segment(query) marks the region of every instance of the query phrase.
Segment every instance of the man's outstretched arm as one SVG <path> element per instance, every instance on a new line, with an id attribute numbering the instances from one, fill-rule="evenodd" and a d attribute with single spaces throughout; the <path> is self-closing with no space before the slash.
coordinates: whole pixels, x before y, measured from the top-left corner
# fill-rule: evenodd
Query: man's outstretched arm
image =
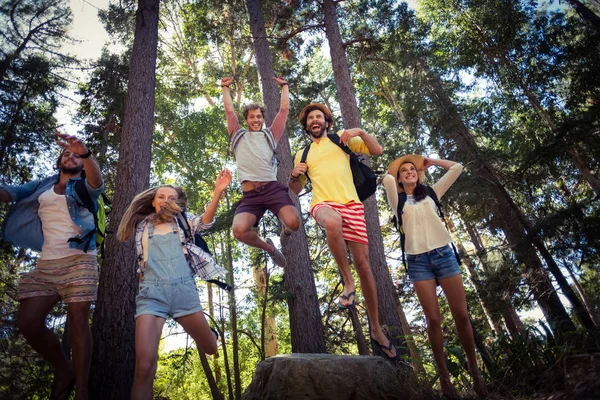
<path id="1" fill-rule="evenodd" d="M 273 78 L 276 82 L 281 88 L 281 97 L 279 111 L 274 119 L 270 129 L 273 134 L 275 141 L 278 142 L 284 131 L 286 122 L 289 112 L 289 89 L 287 81 L 280 77 L 275 77 Z"/>
<path id="2" fill-rule="evenodd" d="M 228 128 L 228 133 L 231 135 L 237 131 L 240 127 L 238 119 L 234 109 L 233 102 L 231 96 L 230 90 L 230 86 L 233 82 L 233 77 L 223 77 L 221 80 L 221 84 L 223 96 L 224 107 L 227 120 Z"/>

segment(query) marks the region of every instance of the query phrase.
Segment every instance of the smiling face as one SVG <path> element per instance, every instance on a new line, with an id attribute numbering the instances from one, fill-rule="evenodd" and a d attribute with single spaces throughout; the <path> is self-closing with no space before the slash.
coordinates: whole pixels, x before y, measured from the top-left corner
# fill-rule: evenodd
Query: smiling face
<path id="1" fill-rule="evenodd" d="M 327 131 L 329 127 L 329 123 L 325 119 L 325 114 L 320 110 L 316 109 L 309 112 L 306 119 L 306 123 L 305 130 L 309 133 L 315 138 L 320 138 Z"/>
<path id="2" fill-rule="evenodd" d="M 400 166 L 399 171 L 399 180 L 402 185 L 407 185 L 405 184 L 413 185 L 418 183 L 418 172 L 414 164 L 410 162 L 405 162 Z"/>
<path id="3" fill-rule="evenodd" d="M 83 162 L 79 155 L 69 150 L 64 150 L 61 155 L 58 163 L 60 171 L 66 174 L 73 175 L 80 173 L 83 169 Z"/>
<path id="4" fill-rule="evenodd" d="M 173 188 L 169 187 L 160 187 L 156 193 L 152 202 L 152 206 L 153 206 L 157 215 L 161 211 L 161 207 L 168 201 L 177 201 L 178 197 L 177 191 Z"/>
<path id="5" fill-rule="evenodd" d="M 261 109 L 257 108 L 258 109 L 248 110 L 247 116 L 245 120 L 248 130 L 252 132 L 256 132 L 261 130 L 264 122 L 264 118 Z"/>

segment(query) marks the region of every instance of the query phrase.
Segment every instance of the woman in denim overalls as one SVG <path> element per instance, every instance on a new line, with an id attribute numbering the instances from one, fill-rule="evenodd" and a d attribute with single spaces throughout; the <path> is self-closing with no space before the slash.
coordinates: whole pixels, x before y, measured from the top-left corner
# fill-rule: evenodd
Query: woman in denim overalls
<path id="1" fill-rule="evenodd" d="M 437 206 L 423 183 L 426 169 L 431 166 L 440 166 L 448 171 L 432 188 L 439 200 L 457 179 L 462 170 L 462 165 L 449 160 L 433 159 L 415 155 L 407 155 L 397 159 L 388 166 L 388 174 L 383 179 L 390 205 L 397 218 L 401 218 L 402 226 L 405 236 L 405 248 L 408 264 L 408 272 L 427 320 L 427 331 L 440 376 L 441 389 L 447 398 L 458 398 L 457 393 L 450 380 L 450 375 L 445 363 L 440 307 L 437 299 L 436 282 L 440 284 L 444 292 L 456 326 L 458 335 L 467 355 L 469 371 L 473 378 L 475 391 L 479 397 L 487 397 L 487 391 L 484 380 L 477 365 L 472 328 L 467 311 L 466 298 L 458 263 L 450 244 L 453 240 L 437 214 Z M 398 196 L 402 191 L 406 192 L 406 200 L 401 215 L 397 215 Z"/>
<path id="2" fill-rule="evenodd" d="M 214 354 L 217 350 L 216 334 L 210 328 L 203 314 L 194 277 L 186 258 L 185 236 L 178 227 L 175 216 L 182 212 L 182 202 L 175 187 L 168 185 L 164 185 L 147 190 L 135 197 L 125 214 L 119 226 L 118 234 L 119 240 L 127 240 L 136 230 L 136 247 L 139 264 L 140 284 L 139 292 L 136 298 L 136 335 L 135 339 L 136 361 L 134 379 L 132 390 L 132 399 L 151 399 L 153 382 L 156 373 L 159 341 L 166 318 L 170 316 L 179 323 L 205 353 Z M 214 217 L 220 197 L 231 181 L 231 173 L 227 170 L 223 170 L 216 179 L 214 195 L 204 214 L 199 217 L 186 213 L 186 217 L 193 234 L 210 228 L 214 223 Z M 224 271 L 207 254 L 207 264 L 211 269 L 212 276 L 220 274 Z"/>

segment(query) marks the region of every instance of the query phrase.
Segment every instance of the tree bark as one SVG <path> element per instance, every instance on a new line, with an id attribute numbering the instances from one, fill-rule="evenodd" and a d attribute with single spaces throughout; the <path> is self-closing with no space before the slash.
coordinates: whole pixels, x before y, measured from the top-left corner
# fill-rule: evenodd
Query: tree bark
<path id="1" fill-rule="evenodd" d="M 379 316 L 381 325 L 387 327 L 389 337 L 401 354 L 408 355 L 401 322 L 396 309 L 399 305 L 392 280 L 387 265 L 384 251 L 378 212 L 375 195 L 363 202 L 365 209 L 365 217 L 367 224 L 367 233 L 369 240 L 369 252 L 370 264 L 376 284 Z M 361 127 L 361 122 L 356 100 L 354 86 L 352 82 L 346 56 L 345 50 L 339 30 L 335 0 L 324 0 L 322 4 L 326 34 L 329 46 L 337 93 L 342 115 L 343 123 L 345 128 Z"/>
<path id="2" fill-rule="evenodd" d="M 136 274 L 137 264 L 133 238 L 124 243 L 119 243 L 116 235 L 108 235 L 106 247 L 106 256 L 100 274 L 98 298 L 94 312 L 92 327 L 94 342 L 90 388 L 90 398 L 95 399 L 129 399 L 133 379 L 135 356 L 134 341 L 135 323 L 134 318 L 137 283 Z M 156 62 L 158 31 L 159 0 L 139 0 L 127 95 L 116 180 L 116 188 L 109 230 L 115 232 L 124 213 L 135 195 L 148 187 L 150 172 L 152 137 L 154 122 Z"/>
<path id="3" fill-rule="evenodd" d="M 288 304 L 292 347 L 292 351 L 298 353 L 323 353 L 327 352 L 313 272 L 308 250 L 308 245 L 304 229 L 301 223 L 300 229 L 291 236 L 290 244 L 282 250 L 288 262 L 284 272 L 286 289 L 293 295 L 288 297 Z M 265 120 L 268 126 L 273 121 L 280 103 L 280 97 L 277 85 L 272 78 L 276 75 L 274 71 L 272 56 L 270 50 L 259 0 L 246 0 L 258 69 L 260 76 L 263 99 L 267 109 Z M 277 174 L 277 178 L 280 183 L 287 186 L 290 172 L 293 168 L 293 158 L 290 151 L 290 146 L 287 132 L 284 132 L 278 143 L 277 152 L 280 162 Z M 297 209 L 301 210 L 297 196 L 290 191 L 290 195 Z"/>
<path id="4" fill-rule="evenodd" d="M 197 346 L 197 349 L 203 370 L 204 370 L 211 393 L 213 400 L 223 400 L 224 398 L 220 392 L 216 383 L 215 377 L 213 375 L 206 355 L 202 349 Z"/>

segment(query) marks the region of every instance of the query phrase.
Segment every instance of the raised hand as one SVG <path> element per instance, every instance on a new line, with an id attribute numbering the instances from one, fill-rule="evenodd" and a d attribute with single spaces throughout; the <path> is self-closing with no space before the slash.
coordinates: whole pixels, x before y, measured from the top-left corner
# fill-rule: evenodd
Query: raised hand
<path id="1" fill-rule="evenodd" d="M 224 87 L 224 86 L 228 87 L 234 82 L 234 78 L 232 77 L 222 77 L 221 82 L 221 86 Z"/>
<path id="2" fill-rule="evenodd" d="M 288 84 L 286 80 L 281 77 L 283 76 L 278 76 L 280 77 L 273 77 L 273 80 L 280 86 L 282 86 Z"/>
<path id="3" fill-rule="evenodd" d="M 57 137 L 56 143 L 61 147 L 72 152 L 81 156 L 87 154 L 88 150 L 83 141 L 75 136 L 60 133 L 58 130 L 55 130 L 54 133 Z"/>
<path id="4" fill-rule="evenodd" d="M 224 192 L 232 180 L 232 176 L 230 171 L 227 169 L 223 169 L 218 175 L 215 182 L 215 191 L 220 193 Z"/>

